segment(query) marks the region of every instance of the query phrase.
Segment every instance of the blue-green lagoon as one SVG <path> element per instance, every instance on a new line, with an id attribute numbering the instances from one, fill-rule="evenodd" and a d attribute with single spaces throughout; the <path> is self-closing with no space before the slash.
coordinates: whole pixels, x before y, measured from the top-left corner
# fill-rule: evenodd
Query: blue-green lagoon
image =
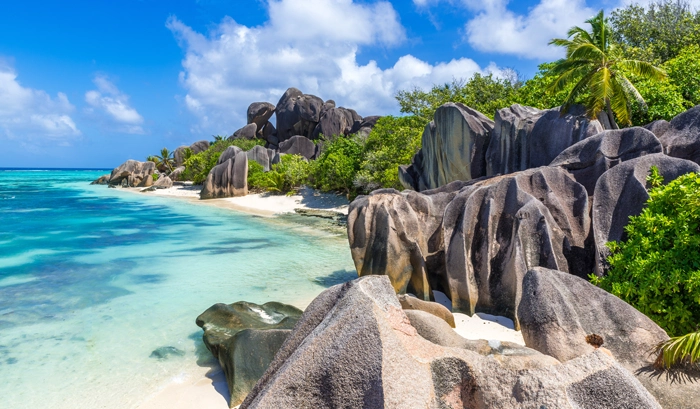
<path id="1" fill-rule="evenodd" d="M 327 286 L 356 277 L 345 236 L 279 218 L 263 218 L 174 198 L 131 193 L 88 184 L 106 171 L 64 170 L 0 170 L 0 381 L 0 407 L 17 409 L 47 406 L 55 408 L 134 408 L 163 386 L 196 373 L 211 362 L 201 344 L 201 332 L 194 323 L 196 316 L 214 303 L 244 300 L 259 303 L 275 300 L 303 307 Z M 174 347 L 185 352 L 183 356 L 173 355 L 161 360 L 150 356 L 159 347 Z"/>

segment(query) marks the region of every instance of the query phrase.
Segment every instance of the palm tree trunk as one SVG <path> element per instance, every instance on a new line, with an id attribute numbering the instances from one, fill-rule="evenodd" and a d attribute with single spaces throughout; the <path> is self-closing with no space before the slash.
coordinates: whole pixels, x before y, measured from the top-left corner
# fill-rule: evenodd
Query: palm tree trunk
<path id="1" fill-rule="evenodd" d="M 619 127 L 615 120 L 613 112 L 612 112 L 609 99 L 606 99 L 606 114 L 607 114 L 610 125 L 610 129 L 619 129 Z"/>

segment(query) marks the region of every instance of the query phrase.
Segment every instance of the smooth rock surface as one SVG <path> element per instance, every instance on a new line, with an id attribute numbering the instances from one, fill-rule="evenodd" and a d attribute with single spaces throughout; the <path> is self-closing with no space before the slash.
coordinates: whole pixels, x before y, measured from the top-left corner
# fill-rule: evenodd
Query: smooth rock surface
<path id="1" fill-rule="evenodd" d="M 236 146 L 229 146 L 221 153 L 217 161 L 217 165 L 224 163 L 230 159 L 232 159 L 238 154 L 243 151 L 242 150 L 242 149 Z"/>
<path id="2" fill-rule="evenodd" d="M 285 141 L 295 135 L 301 135 L 309 138 L 313 136 L 313 132 L 320 119 L 321 112 L 324 102 L 316 96 L 304 94 L 299 90 L 295 88 L 289 88 L 280 99 L 275 110 L 276 119 L 277 139 L 281 142 Z"/>
<path id="3" fill-rule="evenodd" d="M 641 213 L 648 198 L 646 179 L 650 172 L 652 166 L 656 166 L 663 177 L 666 184 L 684 174 L 691 172 L 700 172 L 700 166 L 688 160 L 674 158 L 663 154 L 652 154 L 624 162 L 605 172 L 598 180 L 595 188 L 592 209 L 592 224 L 596 255 L 595 273 L 600 276 L 604 274 L 607 269 L 607 259 L 609 252 L 606 242 L 624 240 L 624 227 L 628 224 L 630 216 L 635 216 Z"/>
<path id="4" fill-rule="evenodd" d="M 646 129 L 639 127 L 633 127 L 617 130 L 607 130 L 579 142 L 566 149 L 553 160 L 550 166 L 560 166 L 569 171 L 576 181 L 584 185 L 589 195 L 593 195 L 596 182 L 601 175 L 614 166 L 622 162 L 642 156 L 654 153 L 663 153 L 663 148 L 660 142 L 653 133 Z"/>
<path id="5" fill-rule="evenodd" d="M 429 302 L 404 294 L 399 294 L 398 298 L 403 310 L 420 310 L 438 317 L 446 322 L 453 328 L 455 327 L 455 320 L 450 310 L 444 306 L 436 302 Z"/>
<path id="6" fill-rule="evenodd" d="M 263 167 L 265 172 L 270 171 L 270 163 L 271 159 L 269 155 L 270 154 L 270 150 L 258 145 L 247 152 L 246 153 L 249 161 L 255 161 Z"/>
<path id="7" fill-rule="evenodd" d="M 690 160 L 696 163 L 700 163 L 700 104 L 680 114 L 672 119 L 668 127 L 660 128 L 665 130 L 661 134 L 660 139 L 664 147 L 666 154 L 673 157 Z"/>
<path id="8" fill-rule="evenodd" d="M 178 181 L 180 181 L 181 176 L 184 171 L 185 171 L 185 166 L 181 166 L 176 168 L 168 175 L 173 182 Z"/>
<path id="9" fill-rule="evenodd" d="M 345 136 L 358 131 L 362 124 L 362 117 L 357 114 L 354 110 L 348 109 L 341 107 L 337 108 L 334 107 L 325 109 L 310 139 L 316 140 L 322 137 L 331 138 L 335 136 Z"/>
<path id="10" fill-rule="evenodd" d="M 272 104 L 267 102 L 255 102 L 250 104 L 247 110 L 247 124 L 255 123 L 257 131 L 262 131 L 274 113 L 276 107 Z M 260 132 L 258 136 L 263 136 Z"/>
<path id="11" fill-rule="evenodd" d="M 310 160 L 316 158 L 316 152 L 317 154 L 316 146 L 312 140 L 300 135 L 295 135 L 279 144 L 279 153 L 284 154 L 296 154 L 304 157 Z"/>
<path id="12" fill-rule="evenodd" d="M 161 175 L 153 184 L 153 186 L 157 189 L 165 189 L 169 188 L 173 186 L 173 182 L 171 178 L 165 175 Z"/>
<path id="13" fill-rule="evenodd" d="M 134 160 L 129 160 L 111 171 L 109 181 L 109 185 L 121 185 L 127 187 L 150 187 L 153 183 L 153 178 L 152 176 L 156 170 L 155 163 L 149 161 L 145 162 L 142 162 Z"/>
<path id="14" fill-rule="evenodd" d="M 251 123 L 241 128 L 236 131 L 228 138 L 229 140 L 238 139 L 249 139 L 247 140 L 253 139 L 256 137 L 258 130 L 256 123 Z"/>
<path id="15" fill-rule="evenodd" d="M 246 152 L 240 150 L 235 156 L 216 166 L 211 170 L 203 184 L 203 187 L 200 193 L 200 199 L 206 199 L 245 196 L 248 192 L 247 182 L 248 166 L 248 158 Z"/>

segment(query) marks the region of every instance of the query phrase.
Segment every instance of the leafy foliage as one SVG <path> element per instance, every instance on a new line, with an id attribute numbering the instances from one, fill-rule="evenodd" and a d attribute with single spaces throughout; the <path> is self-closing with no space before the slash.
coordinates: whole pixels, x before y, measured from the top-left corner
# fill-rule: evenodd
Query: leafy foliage
<path id="1" fill-rule="evenodd" d="M 354 182 L 359 191 L 368 192 L 382 187 L 403 190 L 398 178 L 398 165 L 405 165 L 410 163 L 412 158 L 421 147 L 421 138 L 425 123 L 418 116 L 409 116 L 401 117 L 385 116 L 379 120 L 368 137 L 365 146 L 365 156 Z"/>
<path id="2" fill-rule="evenodd" d="M 442 105 L 449 102 L 459 102 L 479 111 L 493 119 L 495 111 L 499 109 L 512 104 L 517 90 L 522 85 L 513 71 L 511 78 L 506 79 L 496 78 L 493 74 L 483 75 L 477 73 L 467 81 L 461 80 L 453 80 L 452 84 L 436 85 L 428 92 L 415 88 L 410 91 L 399 91 L 396 96 L 401 108 L 401 112 L 415 116 L 424 124 L 432 120 L 435 110 Z"/>
<path id="3" fill-rule="evenodd" d="M 550 88 L 552 92 L 560 92 L 573 84 L 564 102 L 564 112 L 586 92 L 590 93 L 585 102 L 590 117 L 595 118 L 601 112 L 606 112 L 611 123 L 615 124 L 615 117 L 624 125 L 631 125 L 631 105 L 633 101 L 642 106 L 646 103 L 639 92 L 625 74 L 630 73 L 642 78 L 659 81 L 666 77 L 666 72 L 645 61 L 628 59 L 621 55 L 612 39 L 613 32 L 601 9 L 598 15 L 586 21 L 592 27 L 590 32 L 576 26 L 569 30 L 567 39 L 554 39 L 549 43 L 566 48 L 566 58 L 556 61 L 550 72 L 558 76 Z"/>
<path id="4" fill-rule="evenodd" d="M 662 178 L 655 167 L 648 180 L 651 187 L 646 207 L 639 216 L 632 217 L 625 229 L 628 238 L 624 241 L 607 243 L 612 253 L 608 259 L 610 266 L 607 276 L 601 278 L 591 277 L 593 282 L 632 305 L 653 320 L 671 335 L 685 334 L 697 329 L 700 318 L 700 176 L 693 173 L 682 176 L 665 186 L 661 186 Z"/>
<path id="5" fill-rule="evenodd" d="M 694 365 L 700 362 L 700 331 L 696 331 L 682 336 L 672 338 L 665 342 L 661 343 L 656 347 L 655 351 L 658 355 L 657 359 L 654 366 L 659 369 L 669 369 L 677 365 Z"/>
<path id="6" fill-rule="evenodd" d="M 662 80 L 658 81 L 654 80 L 642 79 L 631 75 L 630 80 L 636 84 L 636 87 L 646 103 L 644 107 L 637 104 L 632 105 L 631 110 L 631 117 L 632 125 L 641 126 L 660 119 L 669 120 L 687 109 L 687 104 L 677 86 L 670 80 Z"/>
<path id="7" fill-rule="evenodd" d="M 685 101 L 685 108 L 689 108 L 694 106 L 700 104 L 700 65 L 700 46 L 695 44 L 687 46 L 681 50 L 678 55 L 664 64 L 664 68 L 667 70 L 671 83 L 675 85 L 679 93 Z"/>
<path id="8" fill-rule="evenodd" d="M 357 173 L 360 169 L 364 156 L 364 143 L 356 136 L 352 137 L 338 137 L 324 144 L 322 152 L 319 158 L 313 162 L 312 169 L 312 180 L 315 187 L 324 191 L 339 191 L 351 196 L 354 195 L 355 187 L 353 183 Z"/>
<path id="9" fill-rule="evenodd" d="M 147 161 L 150 161 L 155 163 L 158 169 L 166 170 L 172 173 L 174 163 L 173 152 L 168 150 L 167 148 L 162 148 L 159 155 L 155 155 L 147 157 Z"/>
<path id="10" fill-rule="evenodd" d="M 220 139 L 212 143 L 207 150 L 191 155 L 188 159 L 186 154 L 186 159 L 184 162 L 185 170 L 180 177 L 184 180 L 190 180 L 197 184 L 202 184 L 205 180 L 211 170 L 216 164 L 222 152 L 226 150 L 229 146 L 237 146 L 246 151 L 251 149 L 257 145 L 264 145 L 264 141 L 259 139 L 249 140 L 240 140 L 242 139 L 230 140 Z"/>
<path id="11" fill-rule="evenodd" d="M 262 172 L 263 167 L 253 161 L 249 161 L 249 168 L 248 179 L 249 189 L 291 194 L 295 192 L 304 185 L 308 183 L 311 173 L 311 165 L 306 159 L 299 155 L 292 155 L 288 154 L 281 157 L 280 163 L 274 164 L 269 172 Z"/>

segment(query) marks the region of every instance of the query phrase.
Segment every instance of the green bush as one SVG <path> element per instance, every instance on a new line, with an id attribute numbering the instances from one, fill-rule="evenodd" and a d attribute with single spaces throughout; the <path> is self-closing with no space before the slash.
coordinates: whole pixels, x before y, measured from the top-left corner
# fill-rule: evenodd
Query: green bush
<path id="1" fill-rule="evenodd" d="M 263 191 L 267 190 L 265 182 L 266 178 L 264 170 L 264 167 L 257 162 L 253 160 L 249 160 L 248 165 L 248 174 L 247 178 L 248 188 L 251 192 Z"/>
<path id="2" fill-rule="evenodd" d="M 270 172 L 263 172 L 262 166 L 253 161 L 249 161 L 249 165 L 248 182 L 249 188 L 258 191 L 266 191 L 291 194 L 295 192 L 304 185 L 308 183 L 311 171 L 311 165 L 306 159 L 298 155 L 282 155 L 281 162 L 272 166 Z"/>
<path id="3" fill-rule="evenodd" d="M 650 197 L 642 214 L 630 218 L 630 222 L 625 228 L 628 237 L 625 241 L 607 243 L 612 253 L 608 259 L 610 266 L 607 276 L 601 278 L 591 277 L 593 282 L 632 305 L 653 320 L 672 336 L 686 334 L 697 329 L 700 322 L 700 176 L 693 173 L 682 176 L 665 186 L 661 186 L 662 180 L 657 168 L 653 168 L 648 180 L 652 187 L 649 192 Z"/>
<path id="4" fill-rule="evenodd" d="M 216 164 L 222 152 L 231 146 L 237 146 L 245 151 L 252 149 L 255 145 L 264 145 L 265 141 L 258 139 L 249 140 L 241 139 L 230 140 L 216 139 L 206 151 L 191 155 L 184 161 L 185 170 L 180 177 L 184 180 L 190 180 L 197 184 L 202 184 L 205 180 L 211 170 Z"/>
<path id="5" fill-rule="evenodd" d="M 325 141 L 321 154 L 317 160 L 312 163 L 312 178 L 314 187 L 324 191 L 339 191 L 351 196 L 355 195 L 355 187 L 353 183 L 364 159 L 364 143 L 357 136 L 351 136 L 347 137 L 338 137 L 330 141 Z"/>
<path id="6" fill-rule="evenodd" d="M 404 190 L 398 179 L 398 166 L 410 164 L 413 156 L 417 153 L 421 146 L 421 139 L 425 122 L 416 116 L 395 117 L 391 116 L 381 117 L 368 137 L 365 146 L 365 158 L 362 163 L 361 168 L 356 177 L 354 183 L 358 190 L 362 192 L 368 192 L 380 188 L 395 188 L 399 190 Z"/>

